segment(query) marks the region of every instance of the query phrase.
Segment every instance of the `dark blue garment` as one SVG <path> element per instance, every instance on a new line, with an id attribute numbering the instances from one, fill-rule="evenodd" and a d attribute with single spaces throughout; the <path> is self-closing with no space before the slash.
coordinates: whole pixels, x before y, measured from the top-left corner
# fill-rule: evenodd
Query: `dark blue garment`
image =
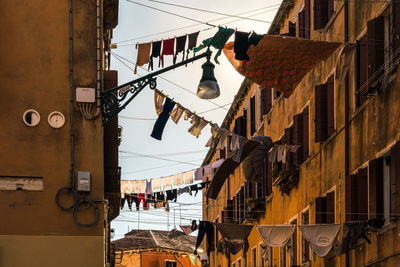
<path id="1" fill-rule="evenodd" d="M 208 221 L 200 221 L 198 229 L 199 230 L 198 233 L 196 245 L 194 254 L 197 254 L 197 249 L 200 245 L 204 237 L 204 235 L 207 235 L 207 240 L 208 244 L 207 249 L 207 255 L 209 256 L 211 251 L 214 247 L 214 227 L 212 223 Z"/>
<path id="2" fill-rule="evenodd" d="M 159 116 L 155 123 L 151 136 L 152 137 L 158 140 L 162 140 L 162 134 L 166 124 L 170 116 L 170 114 L 169 114 L 173 109 L 176 103 L 169 98 L 166 98 L 163 108 L 162 112 Z"/>

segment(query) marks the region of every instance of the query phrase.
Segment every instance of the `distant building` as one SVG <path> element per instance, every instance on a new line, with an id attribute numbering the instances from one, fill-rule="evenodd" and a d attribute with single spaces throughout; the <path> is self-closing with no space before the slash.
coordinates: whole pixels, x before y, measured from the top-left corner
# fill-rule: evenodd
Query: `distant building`
<path id="1" fill-rule="evenodd" d="M 133 230 L 126 234 L 124 238 L 118 240 L 112 241 L 112 246 L 115 251 L 115 267 L 180 267 L 201 266 L 200 261 L 197 257 L 196 261 L 196 265 L 192 264 L 190 257 L 195 258 L 194 252 L 196 240 L 196 236 L 187 236 L 182 232 L 175 230 L 170 231 L 150 230 Z"/>
<path id="2" fill-rule="evenodd" d="M 222 238 L 220 233 L 214 234 L 214 250 L 210 256 L 210 266 L 261 266 L 399 266 L 400 228 L 399 216 L 400 212 L 400 72 L 398 67 L 400 50 L 400 1 L 382 1 L 284 0 L 281 5 L 267 34 L 289 36 L 324 41 L 348 44 L 350 48 L 343 50 L 342 58 L 350 58 L 347 72 L 341 81 L 336 75 L 342 70 L 337 64 L 341 49 L 337 50 L 307 73 L 290 97 L 286 98 L 271 87 L 262 88 L 247 79 L 243 82 L 221 127 L 247 138 L 255 136 L 269 136 L 276 144 L 299 145 L 299 150 L 287 154 L 286 162 L 274 162 L 264 159 L 263 178 L 255 182 L 244 178 L 243 162 L 223 177 L 221 189 L 215 199 L 208 197 L 215 184 L 211 183 L 209 191 L 203 193 L 203 220 L 212 222 L 257 225 L 292 224 L 296 225 L 319 224 L 340 224 L 339 240 L 343 248 L 326 258 L 313 257 L 311 246 L 297 227 L 291 237 L 290 246 L 264 248 L 261 237 L 253 227 L 248 239 L 249 245 L 247 256 L 242 250 L 228 258 L 217 249 Z M 212 146 L 203 163 L 208 164 L 231 156 L 230 145 L 231 140 L 228 136 L 223 149 L 217 149 L 217 142 Z M 384 226 L 377 230 L 374 224 L 384 219 Z M 364 223 L 371 219 L 369 226 Z M 353 50 L 354 56 L 349 57 Z"/>
<path id="3" fill-rule="evenodd" d="M 1 212 L 0 229 L 0 267 L 22 266 L 39 267 L 49 266 L 68 267 L 74 266 L 91 267 L 109 266 L 110 261 L 109 238 L 110 221 L 118 215 L 120 202 L 120 170 L 118 164 L 118 123 L 115 117 L 103 128 L 99 92 L 117 86 L 117 72 L 110 70 L 110 56 L 109 49 L 113 30 L 118 23 L 118 0 L 103 0 L 23 1 L 2 0 L 0 4 L 0 32 L 4 38 L 0 45 L 4 53 L 0 63 L 0 208 Z"/>

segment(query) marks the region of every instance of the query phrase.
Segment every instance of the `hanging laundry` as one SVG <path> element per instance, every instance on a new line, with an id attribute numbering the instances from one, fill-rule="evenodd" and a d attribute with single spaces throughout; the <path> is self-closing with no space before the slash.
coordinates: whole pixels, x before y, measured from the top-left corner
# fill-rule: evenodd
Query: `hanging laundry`
<path id="1" fill-rule="evenodd" d="M 188 132 L 195 136 L 197 139 L 201 133 L 202 129 L 208 124 L 208 122 L 202 118 L 198 117 L 199 116 L 194 115 L 191 120 L 190 122 L 192 125 L 188 130 Z"/>
<path id="2" fill-rule="evenodd" d="M 201 189 L 207 188 L 206 187 L 206 185 L 210 182 L 202 182 L 201 184 L 200 182 Z"/>
<path id="3" fill-rule="evenodd" d="M 146 182 L 146 186 L 145 193 L 147 194 L 151 194 L 153 192 L 152 187 L 152 179 L 147 179 Z"/>
<path id="4" fill-rule="evenodd" d="M 197 266 L 197 256 L 192 254 L 189 254 L 189 258 L 192 264 L 192 265 Z"/>
<path id="5" fill-rule="evenodd" d="M 215 56 L 214 59 L 217 64 L 219 64 L 218 59 L 222 51 L 222 50 L 232 34 L 236 31 L 234 30 L 229 28 L 219 27 L 218 31 L 213 37 L 203 40 L 202 44 L 194 49 L 194 52 L 197 52 L 204 48 L 209 47 L 207 46 L 212 46 L 217 49 L 218 49 L 218 51 Z"/>
<path id="6" fill-rule="evenodd" d="M 313 250 L 319 257 L 326 257 L 333 247 L 335 242 L 338 243 L 337 239 L 340 229 L 340 224 L 316 224 L 314 225 L 300 225 L 298 226 L 304 237 L 308 241 L 309 241 L 311 246 Z"/>
<path id="7" fill-rule="evenodd" d="M 175 105 L 175 102 L 171 100 L 171 99 L 167 97 L 163 108 L 163 112 L 159 115 L 158 119 L 157 119 L 152 132 L 150 136 L 158 140 L 161 140 L 163 131 L 170 115 L 168 114 L 171 112 Z"/>
<path id="8" fill-rule="evenodd" d="M 137 208 L 139 208 L 141 202 L 143 202 L 143 208 L 144 210 L 148 210 L 149 209 L 149 205 L 150 204 L 146 203 L 146 195 L 143 193 L 139 193 L 138 196 L 138 204 Z"/>
<path id="9" fill-rule="evenodd" d="M 219 142 L 216 149 L 221 149 L 225 148 L 225 141 L 227 137 L 231 134 L 230 132 L 224 129 L 221 129 L 220 132 L 222 132 L 220 136 Z"/>
<path id="10" fill-rule="evenodd" d="M 145 180 L 134 180 L 133 183 L 133 188 L 132 192 L 135 193 L 140 193 L 145 192 L 145 189 L 146 185 Z"/>
<path id="11" fill-rule="evenodd" d="M 204 166 L 205 167 L 207 166 L 211 168 L 211 169 L 215 169 L 220 167 L 225 160 L 226 159 L 220 159 L 218 160 L 213 162 L 209 164 Z"/>
<path id="12" fill-rule="evenodd" d="M 211 147 L 212 145 L 213 137 L 211 136 L 207 142 L 205 146 L 206 147 Z"/>
<path id="13" fill-rule="evenodd" d="M 170 189 L 172 190 L 167 190 L 166 193 L 167 197 L 166 195 L 166 200 L 171 201 L 172 201 L 176 202 L 177 200 L 177 189 Z"/>
<path id="14" fill-rule="evenodd" d="M 121 197 L 120 200 L 120 208 L 122 211 L 126 200 L 126 198 L 125 197 Z"/>
<path id="15" fill-rule="evenodd" d="M 239 146 L 239 148 L 235 150 L 235 152 L 233 156 L 232 155 L 232 160 L 238 163 L 240 163 L 241 156 L 243 151 L 244 141 L 245 143 L 246 138 L 242 136 L 239 136 L 237 140 L 237 142 Z M 236 143 L 235 146 L 236 148 Z"/>
<path id="16" fill-rule="evenodd" d="M 271 247 L 284 247 L 288 242 L 292 235 L 294 231 L 296 226 L 294 225 L 257 225 L 256 228 L 262 239 L 265 244 Z"/>
<path id="17" fill-rule="evenodd" d="M 189 193 L 190 189 L 189 186 L 185 186 L 187 187 L 179 188 L 178 191 L 178 195 L 180 195 L 184 193 Z"/>
<path id="18" fill-rule="evenodd" d="M 152 204 L 153 208 L 154 206 L 154 205 L 156 202 L 155 198 L 151 195 L 153 194 L 146 194 L 146 203 L 147 205 Z"/>
<path id="19" fill-rule="evenodd" d="M 162 178 L 154 178 L 156 179 L 152 179 L 152 183 L 153 191 L 159 191 L 161 190 L 161 186 Z"/>
<path id="20" fill-rule="evenodd" d="M 214 123 L 210 123 L 211 129 L 212 137 L 215 138 L 220 130 L 220 126 L 219 128 L 218 124 Z"/>
<path id="21" fill-rule="evenodd" d="M 253 31 L 249 37 L 248 42 L 248 47 L 250 47 L 252 45 L 256 47 L 261 40 L 264 36 L 265 35 L 260 35 L 256 33 Z"/>
<path id="22" fill-rule="evenodd" d="M 247 56 L 247 51 L 249 47 L 249 37 L 250 33 L 248 32 L 244 32 L 236 31 L 235 34 L 234 47 L 235 59 L 240 60 L 244 60 L 248 61 L 249 59 L 248 54 Z"/>
<path id="23" fill-rule="evenodd" d="M 193 232 L 191 228 L 191 225 L 180 225 L 180 227 L 185 234 L 188 235 L 189 235 Z"/>
<path id="24" fill-rule="evenodd" d="M 198 38 L 199 32 L 194 32 L 196 33 L 189 34 L 188 37 L 188 42 L 187 55 L 187 59 L 189 55 L 189 51 L 193 50 L 197 45 L 197 40 Z"/>
<path id="25" fill-rule="evenodd" d="M 170 55 L 174 56 L 174 52 L 175 38 L 170 38 L 172 39 L 163 40 L 163 46 L 161 56 L 161 62 L 163 68 L 164 66 L 164 56 L 169 55 Z"/>
<path id="26" fill-rule="evenodd" d="M 184 120 L 186 120 L 190 119 L 193 115 L 193 114 L 190 110 L 186 109 L 185 112 L 184 116 Z"/>
<path id="27" fill-rule="evenodd" d="M 181 52 L 183 52 L 182 61 L 184 60 L 185 56 L 185 47 L 186 43 L 187 35 L 185 35 L 176 38 L 176 49 L 174 57 L 174 64 L 176 63 L 176 59 L 177 55 Z"/>
<path id="28" fill-rule="evenodd" d="M 134 192 L 134 181 L 132 180 L 121 180 L 121 193 L 125 193 L 126 194 Z"/>
<path id="29" fill-rule="evenodd" d="M 236 134 L 232 134 L 232 137 L 230 147 L 231 151 L 234 151 L 240 148 L 239 138 L 240 136 Z"/>
<path id="30" fill-rule="evenodd" d="M 167 188 L 171 188 L 172 186 L 172 176 L 168 176 L 170 177 L 166 177 L 162 178 L 163 182 L 163 189 L 165 190 Z"/>
<path id="31" fill-rule="evenodd" d="M 197 254 L 197 249 L 203 240 L 205 234 L 207 237 L 207 244 L 208 242 L 207 255 L 209 256 L 212 249 L 213 249 L 214 245 L 214 227 L 211 222 L 207 221 L 200 221 L 199 227 L 198 230 L 199 230 L 198 234 L 195 249 L 195 253 L 193 254 Z"/>
<path id="32" fill-rule="evenodd" d="M 208 257 L 207 253 L 202 253 L 198 255 L 199 258 L 201 262 L 205 262 L 209 263 L 209 255 Z"/>
<path id="33" fill-rule="evenodd" d="M 159 91 L 160 90 L 154 89 L 154 101 L 156 113 L 158 116 L 162 113 L 164 100 L 165 100 L 165 96 Z"/>
<path id="34" fill-rule="evenodd" d="M 204 174 L 204 169 L 202 165 L 200 168 L 196 169 L 195 174 L 195 179 L 193 180 L 203 180 Z"/>
<path id="35" fill-rule="evenodd" d="M 191 229 L 192 231 L 196 231 L 198 228 L 197 221 L 196 220 L 192 220 Z"/>
<path id="36" fill-rule="evenodd" d="M 177 174 L 173 176 L 173 185 L 176 186 L 182 186 L 180 185 L 184 184 L 184 180 L 183 173 L 179 173 L 181 174 Z"/>
<path id="37" fill-rule="evenodd" d="M 165 197 L 163 193 L 161 192 L 157 192 L 156 195 L 156 197 L 155 197 L 157 201 L 157 207 L 164 207 Z"/>
<path id="38" fill-rule="evenodd" d="M 216 226 L 218 230 L 221 234 L 231 254 L 236 255 L 243 247 L 243 256 L 245 259 L 247 255 L 248 243 L 247 239 L 253 227 L 253 225 L 232 224 L 218 223 L 217 222 Z M 246 245 L 247 242 L 247 247 Z"/>
<path id="39" fill-rule="evenodd" d="M 191 185 L 190 188 L 190 189 L 192 193 L 195 192 L 196 192 L 195 195 L 196 197 L 199 190 L 201 190 L 201 186 L 200 189 L 196 183 L 195 185 Z"/>
<path id="40" fill-rule="evenodd" d="M 136 47 L 138 51 L 137 55 L 137 59 L 134 71 L 134 74 L 138 73 L 137 72 L 137 68 L 138 66 L 142 66 L 145 64 L 149 63 L 150 59 L 150 55 L 151 43 L 145 43 L 141 44 L 137 44 Z"/>
<path id="41" fill-rule="evenodd" d="M 251 181 L 262 181 L 263 177 L 263 172 L 264 160 L 267 155 L 269 148 L 264 145 L 261 144 L 256 147 L 256 149 L 251 152 L 248 157 L 245 158 L 242 163 L 243 175 L 246 180 Z"/>
<path id="42" fill-rule="evenodd" d="M 185 184 L 189 184 L 193 183 L 193 171 L 191 170 L 192 171 L 188 171 L 184 173 L 185 180 Z"/>
<path id="43" fill-rule="evenodd" d="M 170 114 L 172 121 L 174 121 L 177 125 L 182 115 L 185 110 L 180 104 L 177 104 L 176 107 Z"/>
<path id="44" fill-rule="evenodd" d="M 161 41 L 157 41 L 152 43 L 152 50 L 150 58 L 150 63 L 148 69 L 149 70 L 153 70 L 153 63 L 154 65 L 153 59 L 161 56 L 161 46 L 162 42 Z M 159 68 L 160 66 L 160 62 L 161 62 L 160 58 L 159 59 Z"/>

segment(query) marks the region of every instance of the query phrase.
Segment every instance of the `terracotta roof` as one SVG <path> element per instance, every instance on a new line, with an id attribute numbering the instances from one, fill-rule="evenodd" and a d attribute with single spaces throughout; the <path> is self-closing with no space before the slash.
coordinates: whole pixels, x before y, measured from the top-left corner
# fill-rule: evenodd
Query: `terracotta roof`
<path id="1" fill-rule="evenodd" d="M 128 250 L 151 249 L 163 249 L 174 250 L 184 252 L 193 252 L 195 247 L 197 237 L 193 236 L 186 236 L 183 232 L 176 230 L 169 231 L 153 230 L 133 230 L 125 234 L 124 238 L 113 241 L 112 242 L 115 246 L 115 250 Z"/>

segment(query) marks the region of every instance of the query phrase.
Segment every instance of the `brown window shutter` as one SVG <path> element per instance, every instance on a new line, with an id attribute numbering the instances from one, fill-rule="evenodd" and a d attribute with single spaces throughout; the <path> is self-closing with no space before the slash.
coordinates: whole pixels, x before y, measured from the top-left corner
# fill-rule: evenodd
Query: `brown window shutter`
<path id="1" fill-rule="evenodd" d="M 384 63 L 384 28 L 385 30 L 384 23 L 384 17 L 382 16 L 369 21 L 368 22 L 367 27 L 368 49 L 368 79 L 369 77 L 368 86 L 369 90 L 376 86 L 375 84 L 379 78 L 384 73 L 384 69 L 380 69 Z"/>
<path id="2" fill-rule="evenodd" d="M 297 257 L 298 259 L 297 252 L 297 219 L 296 219 L 290 223 L 293 225 L 296 225 L 296 227 L 292 235 L 292 241 L 293 247 L 291 248 L 292 250 L 292 260 L 290 266 L 298 266 L 297 263 Z"/>
<path id="3" fill-rule="evenodd" d="M 390 192 L 391 196 L 390 204 L 391 210 L 391 218 L 393 219 L 397 217 L 399 217 L 400 211 L 400 189 L 399 191 L 400 183 L 400 141 L 398 141 L 391 149 L 390 173 L 390 180 L 391 188 Z"/>
<path id="4" fill-rule="evenodd" d="M 308 107 L 303 111 L 302 115 L 303 125 L 303 148 L 302 162 L 303 161 L 309 156 L 309 108 Z"/>
<path id="5" fill-rule="evenodd" d="M 370 187 L 369 194 L 369 198 L 371 217 L 374 218 L 383 217 L 384 210 L 383 203 L 383 158 L 378 158 L 369 162 L 369 189 Z"/>
<path id="6" fill-rule="evenodd" d="M 263 120 L 262 115 L 264 115 L 268 114 L 271 109 L 272 105 L 272 88 L 268 87 L 264 87 L 261 91 L 261 113 L 261 121 Z"/>
<path id="7" fill-rule="evenodd" d="M 302 255 L 302 263 L 304 263 L 310 260 L 309 253 L 309 243 L 306 239 L 302 238 L 302 250 L 303 248 Z M 309 211 L 307 211 L 307 212 L 303 214 L 302 223 L 304 225 L 308 225 L 309 223 Z"/>
<path id="8" fill-rule="evenodd" d="M 226 148 L 222 148 L 224 149 L 220 149 L 220 159 L 225 159 L 226 153 Z"/>
<path id="9" fill-rule="evenodd" d="M 367 94 L 368 86 L 367 82 L 368 78 L 368 46 L 367 35 L 365 35 L 360 39 L 359 44 L 359 62 L 358 67 L 359 69 L 358 73 L 359 73 L 358 81 L 359 79 L 358 100 L 358 105 L 356 106 L 360 106 L 366 101 L 367 97 L 366 92 Z"/>
<path id="10" fill-rule="evenodd" d="M 330 19 L 334 14 L 335 13 L 334 6 L 334 0 L 328 0 L 328 16 L 327 21 L 328 23 Z"/>
<path id="11" fill-rule="evenodd" d="M 256 130 L 256 119 L 255 100 L 255 96 L 254 96 L 250 98 L 250 134 L 252 137 Z"/>
<path id="12" fill-rule="evenodd" d="M 303 125 L 302 114 L 298 114 L 294 116 L 294 144 L 300 146 L 295 153 L 295 157 L 294 155 L 295 160 L 295 164 L 299 165 L 302 163 L 303 147 Z"/>
<path id="13" fill-rule="evenodd" d="M 358 201 L 357 194 L 357 188 L 358 176 L 359 175 L 355 174 L 346 177 L 345 186 L 345 209 L 346 221 L 354 221 L 358 220 L 357 211 L 357 205 Z"/>
<path id="14" fill-rule="evenodd" d="M 333 191 L 326 194 L 326 223 L 335 223 L 335 192 Z"/>
<path id="15" fill-rule="evenodd" d="M 323 28 L 322 23 L 322 2 L 326 2 L 323 0 L 314 0 L 314 28 L 315 30 Z"/>
<path id="16" fill-rule="evenodd" d="M 296 37 L 296 23 L 293 23 L 289 21 L 289 36 Z"/>
<path id="17" fill-rule="evenodd" d="M 266 163 L 266 195 L 270 195 L 272 192 L 272 179 L 273 181 L 272 172 L 272 164 L 267 158 L 265 159 Z"/>
<path id="18" fill-rule="evenodd" d="M 316 204 L 316 224 L 326 223 L 326 197 L 318 197 L 315 202 Z"/>
<path id="19" fill-rule="evenodd" d="M 305 12 L 304 10 L 300 12 L 299 12 L 298 16 L 299 26 L 299 37 L 301 38 L 305 38 Z"/>
<path id="20" fill-rule="evenodd" d="M 230 151 L 231 153 L 231 147 L 232 137 L 230 134 L 227 138 L 227 155 Z"/>
<path id="21" fill-rule="evenodd" d="M 243 119 L 242 126 L 242 134 L 243 132 L 242 136 L 247 137 L 247 112 L 246 108 L 243 112 L 242 121 Z"/>
<path id="22" fill-rule="evenodd" d="M 310 39 L 310 0 L 304 0 L 304 5 L 305 3 L 304 9 L 305 13 L 304 17 L 305 35 L 304 39 L 305 38 Z"/>
<path id="23" fill-rule="evenodd" d="M 392 2 L 393 4 L 393 27 L 394 37 L 393 35 L 394 40 L 394 44 L 393 51 L 397 51 L 400 47 L 400 2 L 398 1 L 394 1 Z M 399 54 L 396 58 L 398 59 L 400 58 Z"/>
<path id="24" fill-rule="evenodd" d="M 260 91 L 260 111 L 261 113 L 260 120 L 262 123 L 263 117 L 264 114 L 265 116 L 266 112 L 266 108 L 267 110 L 265 101 L 266 95 L 266 88 L 262 88 Z"/>
<path id="25" fill-rule="evenodd" d="M 317 85 L 315 88 L 315 142 L 322 142 L 326 140 L 327 134 L 327 84 L 320 84 L 322 85 Z"/>
<path id="26" fill-rule="evenodd" d="M 234 221 L 234 199 L 232 200 L 227 200 L 227 217 L 228 223 Z"/>
<path id="27" fill-rule="evenodd" d="M 327 136 L 331 136 L 333 134 L 334 130 L 334 76 L 332 75 L 328 78 L 327 85 Z"/>
<path id="28" fill-rule="evenodd" d="M 367 168 L 363 168 L 358 170 L 358 190 L 357 194 L 358 198 L 358 212 L 357 210 L 358 216 L 358 220 L 365 221 L 363 220 L 368 220 L 368 179 Z"/>

